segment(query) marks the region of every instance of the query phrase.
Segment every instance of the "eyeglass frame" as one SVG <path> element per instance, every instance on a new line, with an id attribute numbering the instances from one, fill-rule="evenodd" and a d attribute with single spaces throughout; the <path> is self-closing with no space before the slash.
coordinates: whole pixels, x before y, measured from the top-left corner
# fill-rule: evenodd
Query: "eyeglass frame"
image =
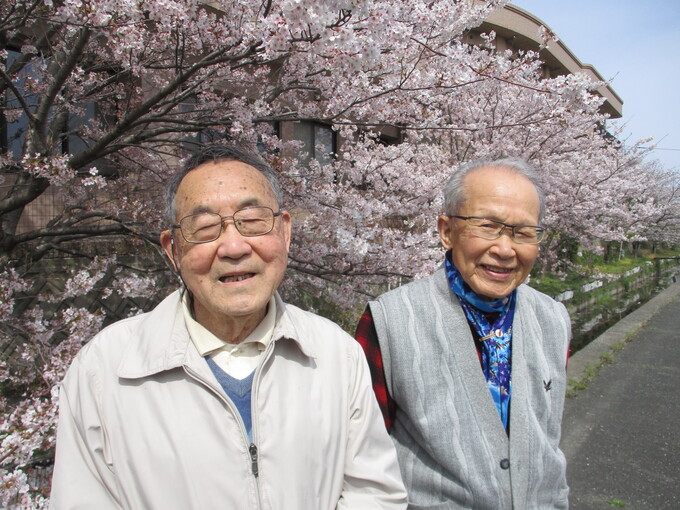
<path id="1" fill-rule="evenodd" d="M 547 232 L 546 228 L 538 225 L 513 225 L 500 221 L 484 217 L 472 216 L 448 215 L 447 213 L 446 217 L 461 219 L 466 221 L 472 219 L 484 220 L 492 223 L 501 225 L 501 227 L 496 238 L 486 238 L 479 236 L 475 236 L 484 239 L 491 240 L 500 239 L 506 229 L 510 229 L 511 233 L 510 238 L 519 244 L 538 245 L 544 240 L 545 235 Z M 518 240 L 515 234 L 515 228 L 520 228 L 523 227 L 529 227 L 537 229 L 537 242 L 523 242 Z"/>
<path id="2" fill-rule="evenodd" d="M 179 229 L 183 238 L 187 243 L 194 244 L 203 244 L 215 241 L 221 236 L 224 231 L 225 220 L 231 219 L 238 233 L 244 237 L 259 237 L 268 234 L 274 229 L 276 217 L 281 216 L 283 213 L 282 209 L 275 213 L 271 207 L 265 206 L 247 206 L 235 211 L 233 215 L 223 216 L 218 213 L 207 211 L 205 211 L 185 216 L 179 220 L 179 223 L 171 225 L 171 229 Z M 219 224 L 220 228 L 217 234 L 213 239 L 202 241 L 194 241 L 188 240 L 181 226 L 182 221 L 188 218 L 195 216 L 203 215 L 204 214 L 218 216 L 220 220 Z M 267 209 L 272 212 L 272 221 L 270 229 L 265 232 L 256 234 L 243 234 L 239 228 L 237 223 L 234 219 L 235 215 L 244 210 L 256 208 L 259 209 Z"/>

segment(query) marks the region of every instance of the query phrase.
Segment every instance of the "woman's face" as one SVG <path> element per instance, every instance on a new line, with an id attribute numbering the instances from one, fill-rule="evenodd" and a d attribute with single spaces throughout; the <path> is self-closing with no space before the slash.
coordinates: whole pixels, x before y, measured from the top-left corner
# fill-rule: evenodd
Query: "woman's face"
<path id="1" fill-rule="evenodd" d="M 452 261 L 466 282 L 477 295 L 491 300 L 507 296 L 525 280 L 533 267 L 538 254 L 538 244 L 519 244 L 513 240 L 508 229 L 496 240 L 482 239 L 471 234 L 465 220 L 440 215 L 438 222 L 438 228 L 442 245 L 447 249 L 453 249 Z M 538 194 L 533 184 L 524 176 L 504 167 L 482 167 L 471 172 L 464 179 L 466 201 L 457 213 L 461 216 L 474 216 L 487 218 L 513 225 L 538 225 L 540 206 Z"/>

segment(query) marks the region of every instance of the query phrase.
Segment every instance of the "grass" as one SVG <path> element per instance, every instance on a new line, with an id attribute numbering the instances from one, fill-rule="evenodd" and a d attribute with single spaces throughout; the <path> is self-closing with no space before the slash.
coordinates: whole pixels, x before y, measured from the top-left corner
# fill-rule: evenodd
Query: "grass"
<path id="1" fill-rule="evenodd" d="M 624 348 L 625 344 L 629 341 L 633 334 L 632 334 L 624 340 L 616 343 L 611 347 L 609 351 L 603 352 L 596 363 L 586 366 L 583 374 L 580 378 L 568 380 L 566 396 L 570 398 L 577 396 L 578 392 L 587 389 L 589 383 L 605 365 L 613 363 L 614 359 L 614 354 L 619 352 Z"/>
<path id="2" fill-rule="evenodd" d="M 613 262 L 606 263 L 602 262 L 596 265 L 597 271 L 603 274 L 612 274 L 616 275 L 621 274 L 633 268 L 644 264 L 651 261 L 655 257 L 639 257 L 637 258 L 625 257 L 621 259 Z"/>
<path id="3" fill-rule="evenodd" d="M 553 275 L 545 275 L 538 278 L 532 278 L 530 282 L 530 286 L 550 296 L 556 296 L 563 292 L 580 286 L 590 280 L 590 279 L 578 274 L 574 272 L 570 272 L 564 279 Z"/>
<path id="4" fill-rule="evenodd" d="M 622 500 L 614 498 L 613 498 L 608 501 L 609 506 L 614 507 L 621 508 L 626 506 L 626 503 Z"/>
<path id="5" fill-rule="evenodd" d="M 676 257 L 680 255 L 677 248 L 659 251 L 655 253 L 648 252 L 636 257 L 627 256 L 613 261 L 605 261 L 603 257 L 591 254 L 587 254 L 576 259 L 574 268 L 559 276 L 547 274 L 533 277 L 530 284 L 534 288 L 550 296 L 556 296 L 567 290 L 575 290 L 594 279 L 599 275 L 618 275 L 639 266 L 643 266 L 656 258 L 667 257 Z"/>

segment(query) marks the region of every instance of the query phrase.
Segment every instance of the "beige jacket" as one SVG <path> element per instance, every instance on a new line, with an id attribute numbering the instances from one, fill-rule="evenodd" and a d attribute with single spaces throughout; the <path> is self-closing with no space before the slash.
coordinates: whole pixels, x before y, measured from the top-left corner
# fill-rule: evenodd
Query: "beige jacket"
<path id="1" fill-rule="evenodd" d="M 51 498 L 52 509 L 212 509 L 349 510 L 406 508 L 406 496 L 399 473 L 394 447 L 386 432 L 372 390 L 366 361 L 359 345 L 332 322 L 282 302 L 277 294 L 277 323 L 273 341 L 267 349 L 255 376 L 252 395 L 253 441 L 250 445 L 240 416 L 187 335 L 178 292 L 174 292 L 151 312 L 110 325 L 82 349 L 68 372 L 61 389 L 56 459 Z"/>

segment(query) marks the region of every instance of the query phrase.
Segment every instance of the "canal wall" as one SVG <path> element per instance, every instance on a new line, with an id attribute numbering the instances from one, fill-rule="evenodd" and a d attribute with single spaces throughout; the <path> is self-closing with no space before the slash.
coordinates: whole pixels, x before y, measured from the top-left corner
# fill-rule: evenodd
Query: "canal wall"
<path id="1" fill-rule="evenodd" d="M 609 275 L 594 279 L 579 287 L 565 291 L 553 297 L 567 306 L 572 321 L 573 338 L 571 346 L 572 353 L 578 351 L 610 326 L 636 309 L 673 283 L 680 280 L 680 257 L 659 258 L 636 267 L 619 275 Z"/>

